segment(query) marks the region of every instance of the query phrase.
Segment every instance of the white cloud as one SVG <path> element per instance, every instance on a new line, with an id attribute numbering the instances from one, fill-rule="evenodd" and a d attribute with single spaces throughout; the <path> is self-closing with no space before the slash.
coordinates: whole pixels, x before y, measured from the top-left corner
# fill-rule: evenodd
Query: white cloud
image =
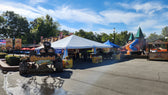
<path id="1" fill-rule="evenodd" d="M 143 4 L 137 3 L 126 4 L 124 3 L 118 3 L 119 5 L 125 8 L 129 9 L 133 9 L 137 11 L 137 12 L 141 12 L 141 11 L 145 13 L 145 14 L 149 14 L 150 15 L 157 11 L 158 11 L 164 8 L 168 8 L 167 6 L 163 5 L 159 4 L 161 3 L 155 2 L 148 2 L 144 3 L 141 3 Z"/>
<path id="2" fill-rule="evenodd" d="M 145 29 L 151 30 L 152 32 L 152 29 L 158 32 L 156 32 L 156 33 L 160 32 L 162 29 L 163 28 L 166 26 L 165 24 L 160 22 L 156 20 L 148 20 L 140 22 L 140 24 L 139 25 Z"/>
<path id="3" fill-rule="evenodd" d="M 39 3 L 43 3 L 47 1 L 48 0 L 30 0 L 30 2 L 29 3 L 34 5 Z"/>
<path id="4" fill-rule="evenodd" d="M 99 13 L 102 15 L 103 15 L 105 20 L 103 20 L 107 23 L 123 23 L 128 24 L 134 21 L 139 19 L 140 18 L 144 16 L 143 14 L 139 14 L 131 12 L 116 11 L 114 10 L 106 10 L 108 11 L 103 11 Z"/>
<path id="5" fill-rule="evenodd" d="M 41 15 L 40 11 L 36 9 L 26 5 L 19 3 L 15 4 L 17 3 L 6 3 L 4 4 L 0 4 L 0 11 L 1 13 L 7 11 L 14 11 L 14 12 L 23 16 L 29 18 L 33 19 L 34 18 L 42 16 Z"/>
<path id="6" fill-rule="evenodd" d="M 139 27 L 140 26 L 144 28 L 149 28 L 153 27 L 157 25 L 157 21 L 155 20 L 145 20 L 147 21 L 143 21 L 139 23 Z"/>
<path id="7" fill-rule="evenodd" d="M 99 28 L 99 29 L 94 31 L 94 33 L 99 33 L 97 34 L 104 33 L 108 34 L 113 33 L 113 29 L 111 29 Z"/>
<path id="8" fill-rule="evenodd" d="M 148 2 L 148 3 L 141 4 L 137 4 L 132 7 L 137 11 L 141 11 L 141 10 L 145 12 L 146 13 L 151 14 L 155 12 L 156 11 L 163 9 L 165 7 L 162 6 L 158 3 L 152 3 Z"/>
<path id="9" fill-rule="evenodd" d="M 166 13 L 163 13 L 163 15 L 164 21 L 165 19 L 168 20 L 168 12 L 164 12 Z"/>
<path id="10" fill-rule="evenodd" d="M 84 29 L 83 30 L 88 32 L 91 31 L 93 30 L 89 27 L 92 27 L 92 24 L 91 26 L 87 25 L 82 26 L 78 28 L 72 28 L 73 25 L 68 26 L 70 25 L 61 25 L 60 28 L 60 30 L 67 30 L 71 32 L 79 31 L 80 29 Z"/>
<path id="11" fill-rule="evenodd" d="M 40 6 L 36 7 L 37 8 L 33 7 L 23 4 L 19 3 L 3 3 L 5 4 L 0 4 L 0 11 L 4 11 L 8 10 L 13 11 L 16 13 L 20 14 L 25 17 L 33 19 L 42 16 L 46 16 L 44 15 L 49 14 L 55 20 L 62 19 L 60 20 L 65 20 L 71 22 L 79 22 L 89 24 L 101 24 L 108 25 L 110 23 L 123 23 L 128 24 L 136 20 L 136 21 L 140 18 L 144 16 L 143 14 L 139 14 L 131 12 L 127 12 L 116 10 L 105 10 L 98 13 L 95 12 L 91 10 L 87 9 L 73 9 L 67 6 L 63 6 L 56 9 L 46 9 Z"/>
<path id="12" fill-rule="evenodd" d="M 46 9 L 40 6 L 37 7 L 37 8 L 29 6 L 24 4 L 18 3 L 3 3 L 1 4 L 0 5 L 0 11 L 3 12 L 8 10 L 10 11 L 14 11 L 16 13 L 26 17 L 32 19 L 42 16 L 46 16 L 44 15 L 48 14 L 53 17 L 53 19 L 57 20 L 58 19 L 66 20 L 69 21 L 74 22 L 91 23 L 97 23 L 102 24 L 100 23 L 104 20 L 103 19 L 100 15 L 97 14 L 93 11 L 86 9 L 72 9 L 66 6 L 65 8 L 65 6 L 55 9 Z"/>
<path id="13" fill-rule="evenodd" d="M 78 31 L 80 29 L 73 28 L 63 25 L 60 26 L 61 29 L 59 30 L 66 30 L 72 32 Z"/>
<path id="14" fill-rule="evenodd" d="M 51 17 L 54 17 L 58 19 L 68 20 L 71 21 L 75 21 L 85 23 L 101 23 L 102 21 L 102 17 L 98 15 L 94 12 L 90 10 L 86 9 L 72 9 L 68 7 L 64 7 L 64 6 L 58 9 L 52 10 L 47 10 L 41 7 L 39 7 L 37 8 L 45 13 L 49 13 L 48 14 L 53 16 Z"/>
<path id="15" fill-rule="evenodd" d="M 104 4 L 106 6 L 110 6 L 110 3 L 107 1 L 105 1 Z"/>

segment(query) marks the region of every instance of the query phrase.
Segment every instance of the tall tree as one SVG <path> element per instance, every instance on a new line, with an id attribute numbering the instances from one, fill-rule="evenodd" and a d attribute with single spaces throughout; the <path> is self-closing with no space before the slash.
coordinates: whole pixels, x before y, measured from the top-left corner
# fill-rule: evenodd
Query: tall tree
<path id="1" fill-rule="evenodd" d="M 100 34 L 95 33 L 96 41 L 101 42 L 103 41 L 101 41 L 102 35 Z"/>
<path id="2" fill-rule="evenodd" d="M 63 32 L 63 35 L 69 35 L 70 32 L 66 30 L 62 30 L 61 32 Z"/>
<path id="3" fill-rule="evenodd" d="M 109 35 L 105 33 L 101 33 L 102 38 L 101 36 L 101 42 L 107 42 L 105 41 L 109 40 Z"/>
<path id="4" fill-rule="evenodd" d="M 150 42 L 151 42 L 162 39 L 163 37 L 160 35 L 156 34 L 156 32 L 154 33 L 152 33 L 148 36 L 147 41 Z"/>
<path id="5" fill-rule="evenodd" d="M 167 40 L 168 42 L 168 26 L 167 26 L 163 28 L 162 30 L 162 34 L 164 37 L 166 42 Z"/>
<path id="6" fill-rule="evenodd" d="M 4 38 L 4 33 L 3 35 L 4 28 L 4 24 L 6 20 L 5 20 L 3 16 L 0 16 L 0 37 L 3 38 Z"/>
<path id="7" fill-rule="evenodd" d="M 130 35 L 131 34 L 127 32 L 129 31 L 121 31 L 121 33 L 117 35 L 118 41 L 116 44 L 118 43 L 118 44 L 122 46 L 126 44 L 128 41 Z"/>
<path id="8" fill-rule="evenodd" d="M 3 16 L 0 16 L 0 24 L 4 22 L 5 20 Z"/>
<path id="9" fill-rule="evenodd" d="M 42 38 L 54 37 L 58 34 L 59 30 L 58 31 L 59 23 L 58 22 L 54 22 L 52 18 L 53 17 L 51 17 L 48 15 L 46 15 L 45 18 L 43 17 L 36 18 L 35 20 L 31 22 L 31 33 L 33 34 L 34 38 L 34 39 L 36 42 L 40 42 L 41 35 L 42 36 L 44 37 Z"/>
<path id="10" fill-rule="evenodd" d="M 16 14 L 12 11 L 7 11 L 2 14 L 2 15 L 5 19 L 5 23 L 4 21 L 1 25 L 1 30 L 2 28 L 3 32 L 1 32 L 6 38 L 9 37 L 14 37 L 12 36 L 19 38 L 21 38 L 22 34 L 30 33 L 29 32 L 29 24 L 26 18 L 23 17 L 17 14 Z"/>
<path id="11" fill-rule="evenodd" d="M 86 38 L 86 33 L 83 29 L 79 29 L 81 30 L 75 32 L 75 35 Z"/>
<path id="12" fill-rule="evenodd" d="M 97 41 L 96 35 L 91 31 L 90 32 L 86 32 L 86 38 L 94 41 Z"/>
<path id="13" fill-rule="evenodd" d="M 95 34 L 91 31 L 89 32 L 83 30 L 83 29 L 79 29 L 81 30 L 75 32 L 75 35 L 85 38 L 95 41 L 97 41 L 101 42 L 101 39 L 99 34 Z M 99 36 L 99 41 L 98 39 Z"/>

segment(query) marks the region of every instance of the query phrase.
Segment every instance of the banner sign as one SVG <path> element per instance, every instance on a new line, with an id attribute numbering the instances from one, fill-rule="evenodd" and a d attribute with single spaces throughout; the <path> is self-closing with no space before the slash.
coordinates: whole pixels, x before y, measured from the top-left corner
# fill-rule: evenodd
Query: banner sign
<path id="1" fill-rule="evenodd" d="M 31 62 L 41 60 L 50 60 L 54 61 L 55 60 L 55 56 L 31 56 L 30 59 Z"/>
<path id="2" fill-rule="evenodd" d="M 22 45 L 21 39 L 15 39 L 15 49 L 21 49 Z"/>
<path id="3" fill-rule="evenodd" d="M 12 38 L 7 38 L 6 41 L 6 49 L 8 50 L 12 49 L 13 46 L 13 42 Z"/>

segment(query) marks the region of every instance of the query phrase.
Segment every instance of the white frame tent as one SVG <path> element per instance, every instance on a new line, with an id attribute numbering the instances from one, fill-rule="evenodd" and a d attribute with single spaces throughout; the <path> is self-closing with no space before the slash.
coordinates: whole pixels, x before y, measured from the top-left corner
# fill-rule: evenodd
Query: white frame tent
<path id="1" fill-rule="evenodd" d="M 51 47 L 53 47 L 55 49 L 62 49 L 66 50 L 63 52 L 67 54 L 63 54 L 66 56 L 68 54 L 67 49 L 79 49 L 92 48 L 96 49 L 97 48 L 110 48 L 111 46 L 103 44 L 104 43 L 101 43 L 94 41 L 84 38 L 74 35 L 71 35 L 71 36 L 64 38 L 55 42 L 51 43 Z M 44 47 L 45 46 L 41 46 L 37 48 L 34 50 L 38 50 Z"/>

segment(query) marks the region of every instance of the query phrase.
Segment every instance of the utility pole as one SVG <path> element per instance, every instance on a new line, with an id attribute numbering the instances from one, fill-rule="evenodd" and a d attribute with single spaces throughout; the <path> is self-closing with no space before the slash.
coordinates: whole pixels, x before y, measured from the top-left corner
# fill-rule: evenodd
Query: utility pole
<path id="1" fill-rule="evenodd" d="M 113 32 L 114 36 L 113 43 L 115 43 L 115 28 L 113 28 Z"/>

